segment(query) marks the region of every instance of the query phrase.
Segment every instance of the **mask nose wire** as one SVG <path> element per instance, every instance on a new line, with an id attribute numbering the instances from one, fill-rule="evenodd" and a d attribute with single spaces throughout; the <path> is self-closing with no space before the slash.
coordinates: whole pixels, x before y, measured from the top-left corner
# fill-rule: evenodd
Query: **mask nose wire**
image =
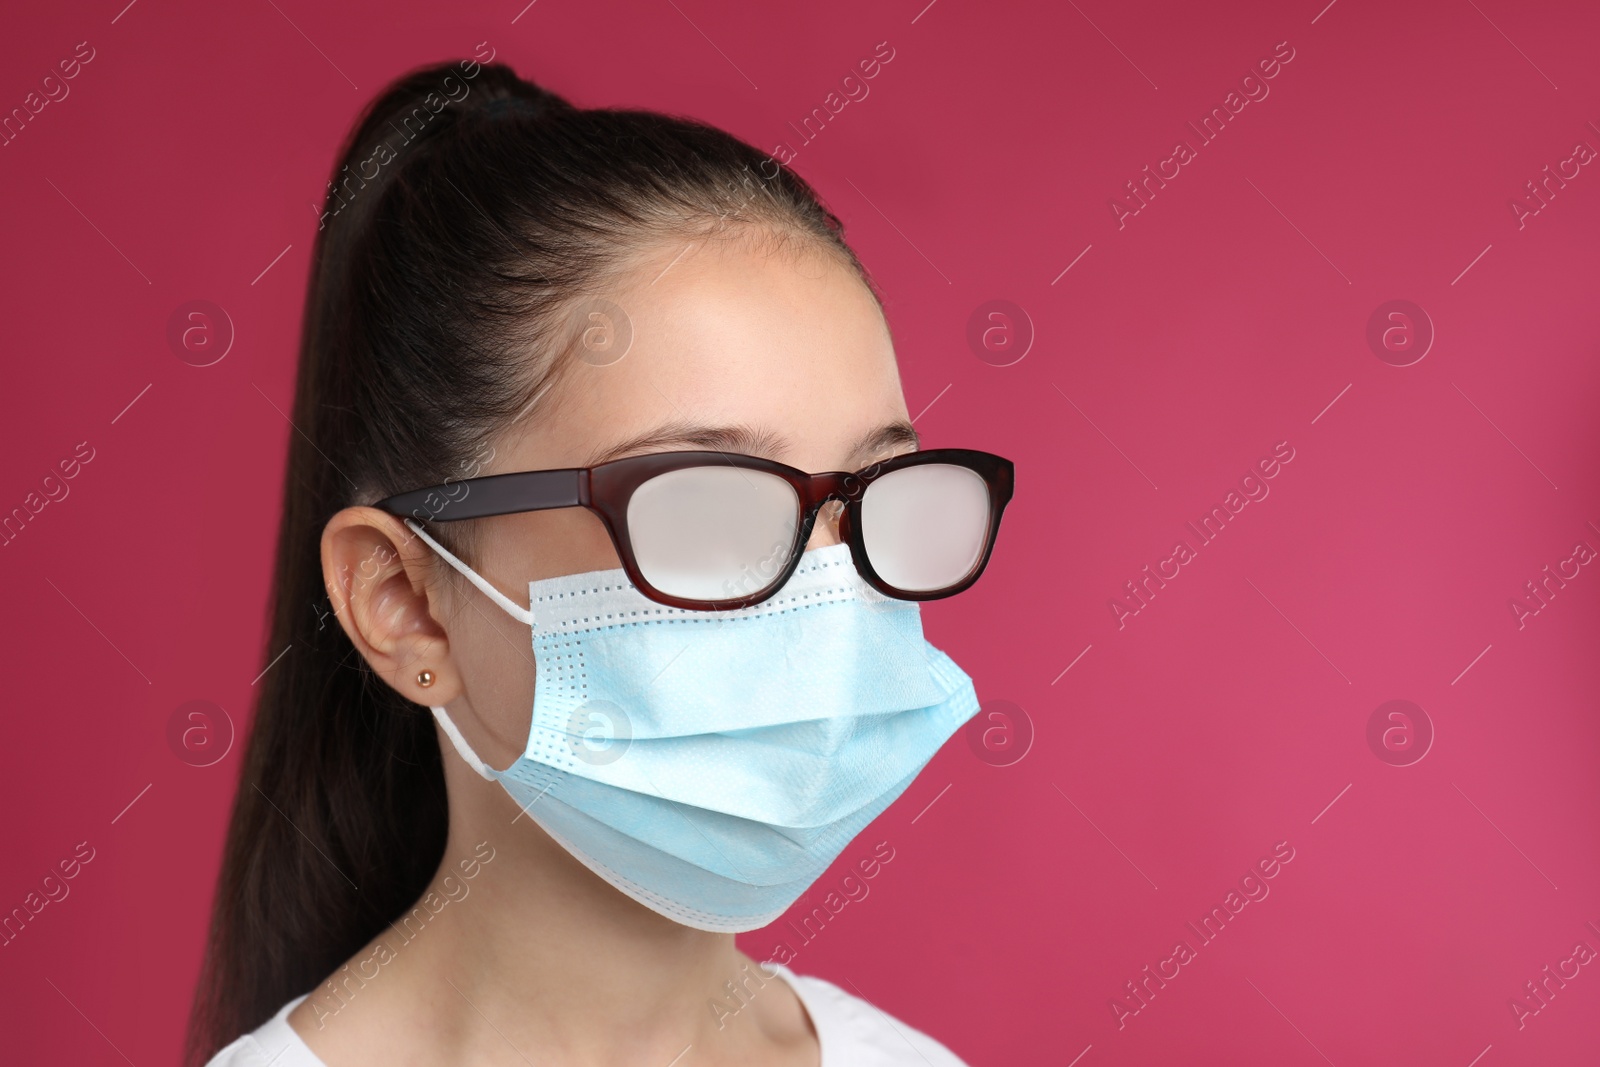
<path id="1" fill-rule="evenodd" d="M 437 552 L 446 562 L 515 619 L 532 628 L 536 627 L 535 617 L 531 609 L 521 607 L 497 589 L 470 567 L 460 560 L 429 535 L 412 518 L 406 518 L 406 525 Z"/>

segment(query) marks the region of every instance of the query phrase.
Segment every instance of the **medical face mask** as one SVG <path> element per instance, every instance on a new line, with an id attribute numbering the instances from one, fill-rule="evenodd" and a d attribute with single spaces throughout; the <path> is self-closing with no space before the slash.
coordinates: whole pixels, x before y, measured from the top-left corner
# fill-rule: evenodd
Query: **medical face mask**
<path id="1" fill-rule="evenodd" d="M 452 566 L 516 619 L 530 626 L 537 670 L 528 745 L 511 767 L 496 771 L 477 757 L 442 706 L 431 709 L 462 759 L 484 778 L 499 781 L 525 813 L 588 868 L 631 898 L 684 925 L 722 933 L 754 930 L 775 920 L 818 878 L 854 837 L 900 795 L 946 740 L 979 709 L 971 678 L 923 637 L 917 603 L 883 597 L 861 579 L 844 544 L 808 551 L 787 583 L 766 602 L 722 613 L 667 607 L 640 594 L 620 568 L 531 581 L 527 610 L 513 602 L 412 523 L 408 524 Z"/>

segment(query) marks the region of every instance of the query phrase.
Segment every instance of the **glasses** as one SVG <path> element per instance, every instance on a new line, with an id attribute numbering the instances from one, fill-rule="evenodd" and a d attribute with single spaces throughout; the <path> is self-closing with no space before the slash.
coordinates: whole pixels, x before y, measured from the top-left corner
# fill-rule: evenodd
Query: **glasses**
<path id="1" fill-rule="evenodd" d="M 449 521 L 578 506 L 594 511 L 606 527 L 629 580 L 649 599 L 669 606 L 695 610 L 724 610 L 758 604 L 778 592 L 798 565 L 821 507 L 830 500 L 843 503 L 837 526 L 859 573 L 875 589 L 891 598 L 922 601 L 952 596 L 973 584 L 986 567 L 1004 509 L 1013 494 L 1014 464 L 998 455 L 968 449 L 931 449 L 904 454 L 853 472 L 808 473 L 765 458 L 714 451 L 676 451 L 627 457 L 591 467 L 509 473 L 468 479 L 396 494 L 375 504 L 380 510 L 420 521 Z"/>

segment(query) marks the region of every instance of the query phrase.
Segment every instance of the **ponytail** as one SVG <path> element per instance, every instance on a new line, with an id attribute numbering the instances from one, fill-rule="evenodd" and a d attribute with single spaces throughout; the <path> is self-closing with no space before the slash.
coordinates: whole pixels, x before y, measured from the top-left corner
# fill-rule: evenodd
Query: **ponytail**
<path id="1" fill-rule="evenodd" d="M 334 617 L 343 604 L 327 595 L 320 559 L 321 530 L 338 510 L 456 477 L 508 426 L 555 382 L 573 307 L 610 284 L 651 241 L 695 236 L 731 223 L 804 236 L 842 256 L 872 288 L 833 216 L 799 176 L 733 136 L 693 121 L 644 111 L 579 109 L 500 64 L 465 61 L 424 67 L 395 80 L 360 115 L 333 168 L 312 254 L 263 662 L 277 660 L 261 680 L 228 831 L 185 1055 L 194 1067 L 323 980 L 419 899 L 443 859 L 448 823 L 447 797 L 433 719 L 374 675 Z M 451 529 L 452 552 L 470 559 L 472 522 Z"/>

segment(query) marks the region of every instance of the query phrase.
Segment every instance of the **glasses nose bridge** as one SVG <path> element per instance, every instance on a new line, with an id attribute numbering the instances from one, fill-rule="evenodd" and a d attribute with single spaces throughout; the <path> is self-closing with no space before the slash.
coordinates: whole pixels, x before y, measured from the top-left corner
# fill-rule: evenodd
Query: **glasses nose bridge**
<path id="1" fill-rule="evenodd" d="M 853 473 L 841 471 L 817 473 L 810 475 L 802 491 L 805 501 L 805 510 L 813 515 L 830 500 L 837 500 L 846 505 L 859 496 L 864 486 Z"/>
<path id="2" fill-rule="evenodd" d="M 852 496 L 860 496 L 860 489 L 852 486 L 851 480 L 855 477 L 847 472 L 833 471 L 810 474 L 800 492 L 804 500 L 804 511 L 802 552 L 809 547 L 820 547 L 817 538 L 826 536 L 834 539 L 824 543 L 849 543 L 849 522 L 848 513 Z M 831 500 L 840 502 L 835 514 L 822 511 Z M 828 528 L 831 532 L 825 535 L 822 527 Z"/>

